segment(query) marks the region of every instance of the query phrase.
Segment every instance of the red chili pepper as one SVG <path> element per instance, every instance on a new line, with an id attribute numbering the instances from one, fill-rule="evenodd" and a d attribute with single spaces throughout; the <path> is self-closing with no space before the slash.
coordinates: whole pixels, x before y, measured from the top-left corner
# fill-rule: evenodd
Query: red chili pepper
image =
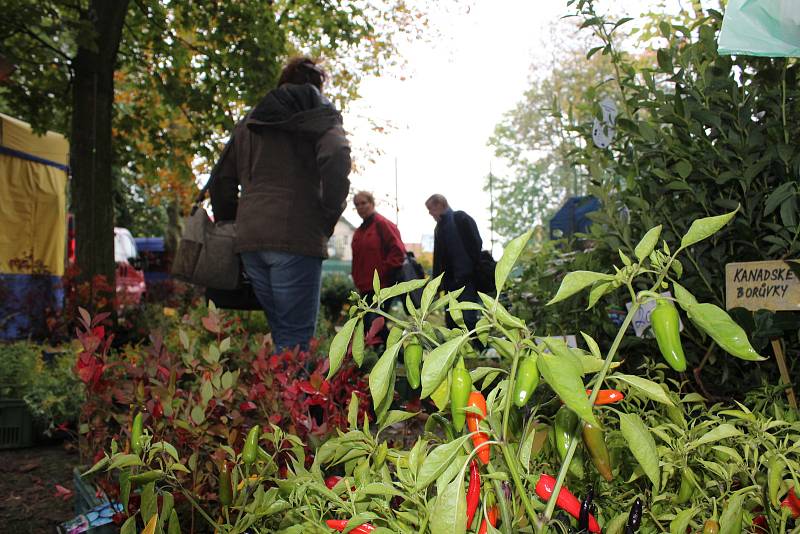
<path id="1" fill-rule="evenodd" d="M 790 509 L 792 517 L 796 519 L 800 517 L 800 499 L 797 495 L 793 488 L 789 488 L 788 494 L 781 503 L 781 506 Z"/>
<path id="2" fill-rule="evenodd" d="M 479 422 L 485 418 L 487 411 L 486 402 L 483 394 L 477 391 L 472 391 L 468 397 L 467 407 L 477 408 L 482 415 L 479 415 L 473 412 L 467 412 L 466 421 L 468 429 L 472 433 L 472 440 L 478 457 L 484 465 L 488 464 L 490 459 L 490 445 L 484 445 L 489 439 L 485 432 L 477 432 L 479 427 Z"/>
<path id="3" fill-rule="evenodd" d="M 562 487 L 557 497 L 556 505 L 563 510 L 578 520 L 580 513 L 580 502 L 566 487 Z M 556 484 L 556 479 L 551 476 L 546 474 L 542 474 L 536 485 L 536 494 L 543 500 L 548 501 L 553 494 L 553 490 Z M 589 519 L 589 531 L 595 533 L 601 533 L 600 528 L 594 516 L 590 514 Z"/>
<path id="4" fill-rule="evenodd" d="M 328 489 L 334 489 L 332 488 L 336 486 L 336 484 L 343 478 L 340 476 L 333 475 L 328 477 L 325 480 L 325 484 Z"/>
<path id="5" fill-rule="evenodd" d="M 593 405 L 606 405 L 616 403 L 622 401 L 624 398 L 624 394 L 618 390 L 610 389 L 601 389 Z M 586 392 L 589 397 L 592 393 L 592 389 L 587 389 Z"/>
<path id="6" fill-rule="evenodd" d="M 752 523 L 755 528 L 755 532 L 760 533 L 765 533 L 769 532 L 768 526 L 768 522 L 766 516 L 762 515 L 758 515 L 753 519 Z"/>
<path id="7" fill-rule="evenodd" d="M 347 520 L 325 520 L 328 527 L 341 532 L 345 529 L 349 521 Z M 376 529 L 369 523 L 365 523 L 350 530 L 350 533 L 355 534 L 366 534 Z"/>
<path id="8" fill-rule="evenodd" d="M 474 516 L 479 504 L 480 496 L 480 486 L 481 482 L 479 470 L 477 463 L 473 458 L 470 465 L 470 479 L 468 489 L 466 495 L 467 513 L 467 520 L 466 524 L 468 529 L 472 523 Z"/>
<path id="9" fill-rule="evenodd" d="M 493 506 L 488 509 L 487 514 L 489 522 L 494 528 L 497 524 L 498 512 L 497 506 Z M 486 519 L 483 519 L 477 534 L 486 534 L 488 529 Z"/>
<path id="10" fill-rule="evenodd" d="M 798 510 L 800 510 L 800 498 L 797 494 L 793 487 L 789 488 L 788 495 L 787 495 L 789 499 L 792 506 Z"/>

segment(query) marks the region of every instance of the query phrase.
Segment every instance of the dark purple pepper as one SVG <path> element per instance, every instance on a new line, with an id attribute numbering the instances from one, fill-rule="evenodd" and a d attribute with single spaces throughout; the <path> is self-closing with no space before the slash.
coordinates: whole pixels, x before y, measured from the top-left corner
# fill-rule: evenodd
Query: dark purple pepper
<path id="1" fill-rule="evenodd" d="M 593 489 L 591 486 L 581 504 L 578 520 L 578 528 L 579 532 L 587 532 L 589 527 L 589 517 L 591 513 L 593 496 Z"/>
<path id="2" fill-rule="evenodd" d="M 630 511 L 625 531 L 625 534 L 635 534 L 638 530 L 641 523 L 642 513 L 642 504 L 641 499 L 637 497 Z"/>

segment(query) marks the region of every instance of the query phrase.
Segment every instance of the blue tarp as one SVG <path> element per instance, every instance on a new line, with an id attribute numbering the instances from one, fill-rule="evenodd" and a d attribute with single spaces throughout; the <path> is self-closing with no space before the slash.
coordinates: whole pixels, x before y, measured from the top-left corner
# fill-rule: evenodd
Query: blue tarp
<path id="1" fill-rule="evenodd" d="M 136 244 L 138 254 L 146 260 L 144 273 L 146 285 L 149 285 L 164 282 L 170 279 L 169 273 L 165 271 L 164 258 L 165 246 L 163 237 L 135 237 L 134 240 Z"/>
<path id="2" fill-rule="evenodd" d="M 591 224 L 587 214 L 600 209 L 600 202 L 596 197 L 590 196 L 572 197 L 567 199 L 564 204 L 553 216 L 549 221 L 550 231 L 550 238 L 555 239 L 567 237 L 577 232 L 586 232 Z M 561 235 L 556 235 L 556 230 L 560 230 Z"/>
<path id="3" fill-rule="evenodd" d="M 31 336 L 38 337 L 48 334 L 47 318 L 52 316 L 63 308 L 64 298 L 64 291 L 61 277 L 49 275 L 27 274 L 0 274 L 0 339 L 13 340 Z"/>
<path id="4" fill-rule="evenodd" d="M 160 237 L 135 237 L 134 239 L 138 252 L 164 252 L 164 239 Z"/>

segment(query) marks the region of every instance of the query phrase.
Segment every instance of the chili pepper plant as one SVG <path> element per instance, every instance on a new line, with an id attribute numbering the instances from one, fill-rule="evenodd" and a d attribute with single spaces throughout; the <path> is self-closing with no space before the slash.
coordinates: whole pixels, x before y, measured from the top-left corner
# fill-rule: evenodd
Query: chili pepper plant
<path id="1" fill-rule="evenodd" d="M 750 412 L 746 407 L 707 406 L 697 393 L 681 394 L 681 380 L 675 368 L 680 356 L 675 313 L 688 319 L 732 356 L 754 363 L 763 359 L 751 346 L 742 329 L 720 307 L 698 302 L 679 282 L 682 272 L 680 256 L 686 249 L 715 233 L 734 217 L 734 212 L 695 221 L 676 247 L 660 241 L 661 226 L 648 230 L 635 248 L 635 259 L 620 253 L 621 264 L 610 273 L 581 271 L 567 273 L 551 304 L 588 290 L 590 307 L 615 290 L 627 291 L 634 304 L 609 348 L 603 350 L 589 333 L 581 333 L 587 350 L 571 348 L 557 338 L 540 338 L 493 297 L 481 294 L 479 303 L 458 301 L 459 291 L 439 295 L 440 279 L 407 282 L 381 289 L 377 280 L 373 299 L 356 299 L 343 326 L 330 345 L 328 380 L 337 374 L 350 353 L 359 366 L 364 358 L 364 319 L 367 312 L 382 315 L 391 327 L 384 351 L 369 374 L 369 389 L 376 420 L 359 419 L 359 402 L 355 392 L 349 406 L 348 429 L 321 444 L 309 464 L 299 440 L 272 426 L 270 432 L 249 436 L 243 450 L 225 446 L 226 477 L 220 469 L 219 483 L 225 485 L 226 502 L 219 513 L 202 512 L 207 522 L 216 532 L 393 532 L 430 532 L 434 534 L 545 532 L 683 532 L 717 522 L 721 532 L 784 532 L 793 525 L 800 467 L 797 460 L 800 425 Z M 638 374 L 620 373 L 618 349 L 638 308 L 651 299 L 675 309 L 659 328 L 652 352 L 664 354 Z M 392 409 L 398 367 L 404 347 L 421 345 L 419 395 L 432 401 L 438 411 L 428 414 Z M 118 451 L 94 467 L 155 471 L 159 481 L 151 491 L 184 493 L 191 501 L 191 492 L 174 484 L 169 457 L 159 456 L 164 445 L 149 445 L 146 437 L 142 451 L 127 468 Z M 388 446 L 387 429 L 416 417 L 426 417 L 426 431 L 408 451 Z M 495 272 L 496 294 L 500 294 L 531 232 L 509 242 Z M 408 314 L 400 318 L 381 310 L 381 303 L 424 287 L 419 308 L 406 298 Z M 476 309 L 482 316 L 472 330 L 463 325 L 462 312 Z M 500 356 L 493 365 L 484 365 L 479 352 L 488 345 Z M 458 327 L 446 329 L 436 314 L 449 313 Z"/>

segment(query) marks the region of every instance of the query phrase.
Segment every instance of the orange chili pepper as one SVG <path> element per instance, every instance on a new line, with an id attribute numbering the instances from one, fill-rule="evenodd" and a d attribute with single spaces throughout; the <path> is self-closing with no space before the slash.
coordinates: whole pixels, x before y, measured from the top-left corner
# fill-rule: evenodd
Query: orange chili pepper
<path id="1" fill-rule="evenodd" d="M 490 459 L 490 445 L 484 445 L 489 439 L 485 432 L 477 432 L 479 428 L 479 422 L 485 418 L 487 411 L 486 402 L 482 393 L 477 391 L 473 391 L 468 398 L 467 407 L 477 408 L 482 415 L 479 415 L 473 412 L 468 411 L 466 417 L 466 421 L 468 429 L 472 434 L 473 445 L 477 451 L 477 455 L 483 464 L 488 464 Z"/>
<path id="2" fill-rule="evenodd" d="M 497 506 L 493 506 L 488 509 L 487 514 L 488 519 L 493 528 L 497 525 L 498 511 Z M 477 534 L 486 534 L 488 529 L 486 519 L 483 519 Z"/>
<path id="3" fill-rule="evenodd" d="M 599 392 L 594 404 L 597 405 L 604 405 L 616 403 L 622 401 L 624 398 L 624 394 L 618 390 L 610 389 L 603 389 L 599 391 Z M 592 390 L 587 388 L 586 392 L 588 397 L 592 394 Z"/>

